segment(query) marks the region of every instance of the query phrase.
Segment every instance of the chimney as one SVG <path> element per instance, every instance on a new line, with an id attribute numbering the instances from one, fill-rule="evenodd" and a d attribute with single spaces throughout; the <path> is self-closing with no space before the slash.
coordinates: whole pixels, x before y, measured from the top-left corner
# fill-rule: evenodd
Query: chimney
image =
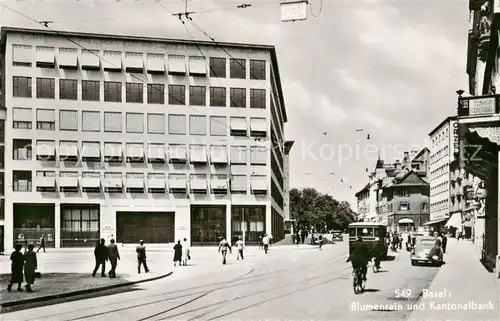
<path id="1" fill-rule="evenodd" d="M 401 168 L 401 164 L 399 160 L 396 160 L 394 164 L 394 166 L 396 169 L 400 169 Z"/>
<path id="2" fill-rule="evenodd" d="M 403 163 L 407 163 L 409 160 L 409 152 L 404 152 L 404 156 Z"/>

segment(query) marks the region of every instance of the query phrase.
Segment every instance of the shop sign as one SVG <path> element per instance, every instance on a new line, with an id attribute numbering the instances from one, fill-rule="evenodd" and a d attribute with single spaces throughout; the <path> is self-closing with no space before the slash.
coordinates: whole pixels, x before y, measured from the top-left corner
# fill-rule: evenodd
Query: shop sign
<path id="1" fill-rule="evenodd" d="M 453 153 L 455 156 L 456 157 L 459 155 L 460 151 L 460 141 L 459 123 L 455 121 L 454 123 L 453 121 L 453 128 L 452 132 L 453 136 Z"/>
<path id="2" fill-rule="evenodd" d="M 481 97 L 473 97 L 459 98 L 458 115 L 459 117 L 479 115 L 487 115 L 492 114 L 499 113 L 499 109 L 498 96 L 483 96 Z"/>

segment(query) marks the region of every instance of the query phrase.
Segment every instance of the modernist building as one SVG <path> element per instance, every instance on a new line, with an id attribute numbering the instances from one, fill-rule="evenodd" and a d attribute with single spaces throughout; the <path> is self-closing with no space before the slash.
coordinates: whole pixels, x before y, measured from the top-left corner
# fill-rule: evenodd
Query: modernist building
<path id="1" fill-rule="evenodd" d="M 458 91 L 458 117 L 460 140 L 459 167 L 476 178 L 470 177 L 467 189 L 468 198 L 464 218 L 464 226 L 472 227 L 474 240 L 485 265 L 500 270 L 500 259 L 499 255 L 500 241 L 499 233 L 498 176 L 498 163 L 500 140 L 500 114 L 498 89 L 500 85 L 499 60 L 499 33 L 500 8 L 497 2 L 481 0 L 470 0 L 469 4 L 470 16 L 467 56 L 467 73 L 469 77 L 469 94 L 476 97 L 462 97 L 463 91 Z"/>
<path id="2" fill-rule="evenodd" d="M 280 241 L 284 231 L 284 125 L 287 120 L 275 48 L 271 46 L 179 40 L 3 28 L 1 35 L 4 99 L 6 110 L 4 183 L 5 215 L 0 222 L 5 230 L 4 237 L 7 250 L 16 242 L 35 241 L 44 233 L 49 246 L 62 247 L 92 245 L 101 237 L 116 238 L 117 242 L 134 243 L 141 239 L 148 243 L 166 243 L 186 237 L 193 245 L 214 245 L 223 236 L 230 238 L 245 234 L 246 243 L 257 242 L 259 236 L 267 232 Z"/>
<path id="3" fill-rule="evenodd" d="M 457 117 L 448 117 L 429 133 L 430 143 L 430 202 L 430 221 L 426 224 L 431 225 L 436 229 L 440 229 L 444 226 L 462 230 L 462 212 L 465 207 L 464 187 L 466 184 L 466 178 L 463 171 L 458 168 L 458 162 L 456 161 L 455 154 L 458 150 L 458 142 L 459 136 L 458 129 Z"/>

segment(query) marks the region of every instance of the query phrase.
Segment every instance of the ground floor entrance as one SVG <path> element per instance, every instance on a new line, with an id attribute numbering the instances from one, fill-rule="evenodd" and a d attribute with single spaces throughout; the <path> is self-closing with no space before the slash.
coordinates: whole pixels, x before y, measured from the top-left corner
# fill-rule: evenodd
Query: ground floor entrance
<path id="1" fill-rule="evenodd" d="M 170 243 L 174 243 L 175 223 L 175 212 L 134 212 L 116 211 L 116 241 L 119 243 L 138 243 L 141 239 L 146 243 L 153 244 Z"/>
<path id="2" fill-rule="evenodd" d="M 62 247 L 94 247 L 100 239 L 100 204 L 61 204 L 60 207 L 61 218 L 60 245 Z"/>
<path id="3" fill-rule="evenodd" d="M 46 247 L 54 247 L 55 233 L 55 204 L 35 204 L 13 203 L 13 217 L 14 221 L 13 232 L 13 243 L 24 245 L 28 243 L 38 244 L 41 237 L 44 236 Z"/>

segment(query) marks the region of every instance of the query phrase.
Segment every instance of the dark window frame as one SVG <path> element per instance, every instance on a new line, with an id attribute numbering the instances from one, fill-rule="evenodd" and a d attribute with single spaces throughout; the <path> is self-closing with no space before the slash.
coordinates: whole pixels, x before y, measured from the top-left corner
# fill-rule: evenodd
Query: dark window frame
<path id="1" fill-rule="evenodd" d="M 39 99 L 55 99 L 55 78 L 37 77 L 36 80 L 36 98 Z"/>
<path id="2" fill-rule="evenodd" d="M 207 106 L 206 90 L 206 86 L 189 86 L 189 105 L 194 106 Z M 197 96 L 197 92 L 198 94 L 200 89 L 201 90 L 201 94 L 200 92 L 198 99 Z"/>
<path id="3" fill-rule="evenodd" d="M 31 170 L 14 170 L 12 174 L 12 190 L 16 192 L 31 192 L 33 187 L 33 175 Z M 19 187 L 19 181 L 21 180 L 25 180 L 28 182 L 26 190 L 20 190 Z"/>
<path id="4" fill-rule="evenodd" d="M 70 79 L 60 79 L 59 82 L 59 99 L 64 100 L 78 100 L 78 80 Z M 70 89 L 66 87 L 68 87 L 73 87 Z"/>
<path id="5" fill-rule="evenodd" d="M 100 81 L 86 80 L 82 80 L 82 101 L 100 101 Z"/>
<path id="6" fill-rule="evenodd" d="M 13 76 L 13 97 L 26 98 L 32 98 L 32 77 L 17 76 Z M 26 92 L 23 94 L 20 93 L 21 89 Z M 20 83 L 21 81 L 25 81 L 27 83 Z"/>
<path id="7" fill-rule="evenodd" d="M 144 103 L 144 85 L 142 82 L 136 83 L 131 82 L 127 82 L 126 85 L 126 103 L 140 103 L 140 104 Z"/>
<path id="8" fill-rule="evenodd" d="M 186 105 L 186 86 L 184 85 L 169 85 L 168 88 L 168 95 L 169 99 L 168 101 L 169 105 Z M 176 94 L 181 94 L 178 98 Z"/>
<path id="9" fill-rule="evenodd" d="M 116 102 L 121 103 L 122 101 L 122 83 L 120 82 L 106 81 L 104 83 L 104 101 L 107 102 Z"/>
<path id="10" fill-rule="evenodd" d="M 250 108 L 259 109 L 267 109 L 266 97 L 267 93 L 266 89 L 250 89 Z M 257 92 L 258 93 L 262 93 L 264 94 L 260 97 L 256 97 Z"/>
<path id="11" fill-rule="evenodd" d="M 210 106 L 213 107 L 227 107 L 227 91 L 226 87 L 217 87 L 213 86 L 215 87 L 210 87 Z"/>
<path id="12" fill-rule="evenodd" d="M 250 79 L 255 80 L 266 80 L 266 71 L 267 73 L 266 66 L 266 61 L 264 60 L 250 60 Z"/>
<path id="13" fill-rule="evenodd" d="M 210 77 L 215 78 L 226 78 L 227 76 L 227 71 L 226 58 L 212 57 L 210 57 L 209 62 L 210 73 Z"/>
<path id="14" fill-rule="evenodd" d="M 246 88 L 230 88 L 230 107 L 241 108 L 247 108 L 247 92 Z M 239 94 L 235 93 L 239 92 Z"/>
<path id="15" fill-rule="evenodd" d="M 163 84 L 147 84 L 147 103 L 150 104 L 165 104 L 165 85 Z"/>
<path id="16" fill-rule="evenodd" d="M 230 78 L 233 79 L 246 79 L 246 69 L 247 71 L 246 63 L 246 59 L 230 58 Z"/>

